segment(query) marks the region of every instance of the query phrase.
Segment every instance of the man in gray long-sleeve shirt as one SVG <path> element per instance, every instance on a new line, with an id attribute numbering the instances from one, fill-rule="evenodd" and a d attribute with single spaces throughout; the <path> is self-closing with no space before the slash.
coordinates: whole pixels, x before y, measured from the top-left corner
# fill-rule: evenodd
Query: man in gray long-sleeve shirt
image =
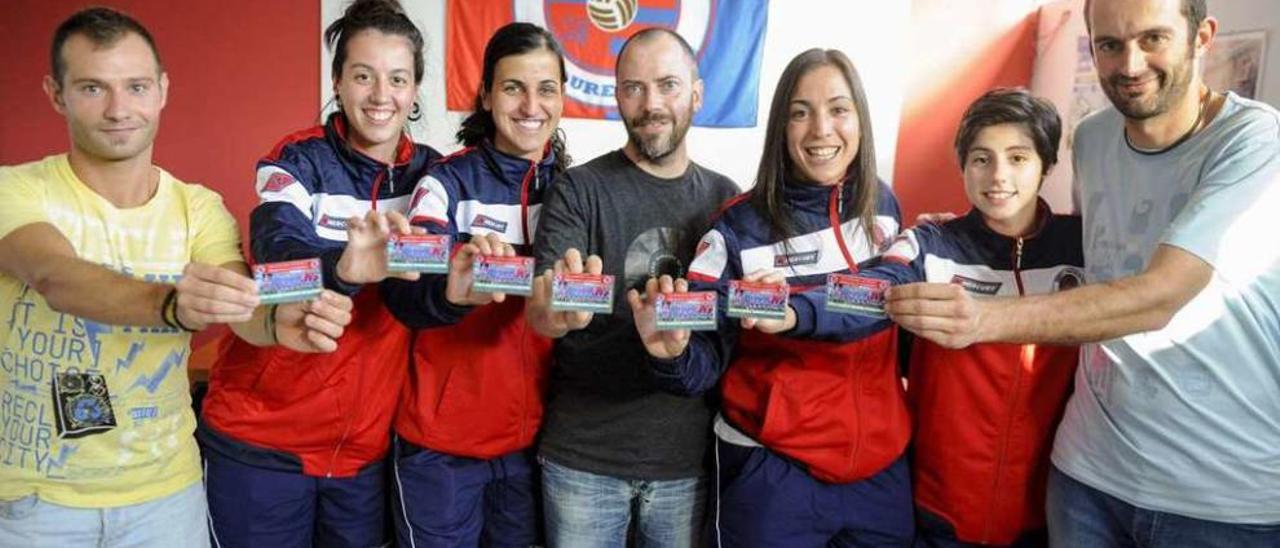
<path id="1" fill-rule="evenodd" d="M 704 399 L 677 396 L 660 391 L 650 377 L 647 359 L 623 293 L 663 274 L 682 278 L 696 243 L 717 207 L 739 191 L 732 180 L 689 161 L 684 141 L 692 117 L 701 105 L 702 87 L 692 50 L 677 34 L 655 28 L 634 35 L 618 56 L 616 99 L 630 138 L 624 147 L 566 172 L 554 183 L 542 208 L 533 250 L 542 276 L 525 311 L 536 331 L 556 339 L 551 387 L 541 442 L 548 542 L 553 546 L 623 546 L 630 521 L 644 545 L 689 546 L 699 544 L 707 487 L 703 464 L 712 413 Z M 611 315 L 552 311 L 549 306 L 550 272 L 555 270 L 614 274 L 614 305 Z"/>

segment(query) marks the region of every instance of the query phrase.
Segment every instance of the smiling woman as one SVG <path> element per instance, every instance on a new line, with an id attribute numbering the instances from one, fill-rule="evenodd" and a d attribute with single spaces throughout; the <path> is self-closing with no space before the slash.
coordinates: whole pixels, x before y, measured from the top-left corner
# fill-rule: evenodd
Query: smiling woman
<path id="1" fill-rule="evenodd" d="M 726 204 L 689 268 L 689 290 L 729 294 L 734 279 L 764 283 L 790 296 L 782 318 L 733 320 L 721 311 L 717 330 L 688 334 L 688 348 L 653 356 L 671 360 L 671 389 L 691 392 L 719 385 L 722 405 L 715 425 L 719 495 L 715 536 L 717 546 L 867 544 L 908 545 L 913 533 L 910 483 L 904 454 L 911 427 L 898 375 L 895 334 L 881 318 L 852 323 L 827 304 L 828 279 L 853 278 L 861 263 L 877 255 L 885 238 L 897 234 L 901 217 L 893 193 L 877 178 L 866 97 L 856 69 L 841 51 L 813 49 L 796 56 L 785 68 L 774 93 L 755 187 L 745 197 Z M 769 502 L 796 500 L 838 500 L 842 503 L 817 511 L 814 506 Z"/>
<path id="2" fill-rule="evenodd" d="M 369 212 L 404 213 L 415 182 L 425 176 L 427 164 L 440 156 L 428 147 L 411 142 L 404 129 L 423 75 L 422 35 L 394 0 L 356 0 L 325 33 L 325 42 L 334 49 L 333 89 L 342 108 L 323 124 L 285 137 L 258 164 L 256 189 L 261 203 L 251 213 L 250 245 L 256 263 L 319 258 L 325 287 L 355 297 L 351 324 L 341 338 L 338 352 L 324 355 L 257 349 L 236 342 L 213 366 L 198 437 L 203 444 L 212 533 L 221 545 L 328 545 L 338 540 L 355 545 L 380 545 L 385 542 L 383 458 L 389 446 L 388 435 L 405 372 L 403 365 L 410 333 L 387 312 L 377 288 L 363 289 L 354 275 L 340 266 L 349 241 L 348 222 Z"/>
<path id="3" fill-rule="evenodd" d="M 484 50 L 481 88 L 474 101 L 475 109 L 456 136 L 467 148 L 439 162 L 415 190 L 410 217 L 430 233 L 448 236 L 461 245 L 447 275 L 427 275 L 415 283 L 393 280 L 385 286 L 388 306 L 403 323 L 419 330 L 412 346 L 410 377 L 395 422 L 397 455 L 394 466 L 398 541 L 401 546 L 480 546 L 482 530 L 486 544 L 509 546 L 540 545 L 536 464 L 529 451 L 542 422 L 544 390 L 551 363 L 551 341 L 533 335 L 523 316 L 524 300 L 505 294 L 502 302 L 488 293 L 471 290 L 483 278 L 472 259 L 501 254 L 491 242 L 504 241 L 527 255 L 547 189 L 568 163 L 558 126 L 563 108 L 564 65 L 559 44 L 545 29 L 529 23 L 511 23 L 496 30 Z M 470 508 L 466 519 L 457 519 L 457 508 Z M 491 265 L 515 257 L 493 257 Z"/>

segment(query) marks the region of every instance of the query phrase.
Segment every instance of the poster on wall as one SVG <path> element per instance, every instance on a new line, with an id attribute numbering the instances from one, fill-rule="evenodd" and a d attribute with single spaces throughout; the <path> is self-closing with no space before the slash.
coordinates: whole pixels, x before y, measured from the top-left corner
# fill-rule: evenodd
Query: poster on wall
<path id="1" fill-rule="evenodd" d="M 1090 37 L 1086 34 L 1077 36 L 1076 45 L 1076 58 L 1071 107 L 1065 122 L 1064 133 L 1067 139 L 1067 149 L 1072 148 L 1075 129 L 1081 121 L 1089 114 L 1107 107 L 1111 104 L 1100 86 L 1091 51 L 1091 44 Z"/>
<path id="2" fill-rule="evenodd" d="M 1206 56 L 1203 66 L 1203 78 L 1210 88 L 1219 91 L 1233 91 L 1240 96 L 1252 99 L 1258 99 L 1260 94 L 1263 67 L 1265 67 L 1266 35 L 1265 31 L 1252 31 L 1219 34 L 1215 39 L 1212 47 Z"/>
<path id="3" fill-rule="evenodd" d="M 693 120 L 694 125 L 716 127 L 752 127 L 756 125 L 761 61 L 768 8 L 766 0 L 517 0 L 478 2 L 470 0 L 451 0 L 447 3 L 446 84 L 447 108 L 451 111 L 471 111 L 481 77 L 484 45 L 496 29 L 512 21 L 531 22 L 552 31 L 564 50 L 566 67 L 565 117 L 618 119 L 614 96 L 616 55 L 627 38 L 647 28 L 660 27 L 679 33 L 694 50 L 705 87 L 702 108 Z"/>

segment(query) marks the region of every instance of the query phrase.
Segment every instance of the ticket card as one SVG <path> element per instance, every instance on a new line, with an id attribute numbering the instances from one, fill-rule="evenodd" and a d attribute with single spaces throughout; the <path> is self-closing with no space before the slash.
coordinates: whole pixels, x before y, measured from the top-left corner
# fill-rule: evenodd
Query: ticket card
<path id="1" fill-rule="evenodd" d="M 444 274 L 448 272 L 451 247 L 451 238 L 446 235 L 418 234 L 392 234 L 387 240 L 387 268 L 389 272 L 416 272 Z"/>
<path id="2" fill-rule="evenodd" d="M 715 292 L 705 291 L 701 292 L 660 294 L 655 297 L 656 324 L 658 330 L 715 330 L 717 323 L 716 311 L 717 305 L 717 296 Z"/>
<path id="3" fill-rule="evenodd" d="M 552 310 L 561 311 L 571 311 L 612 312 L 613 308 L 614 275 L 596 275 L 584 273 L 562 273 L 554 275 L 552 283 Z"/>
<path id="4" fill-rule="evenodd" d="M 885 307 L 884 292 L 891 284 L 886 280 L 869 278 L 848 274 L 833 273 L 828 275 L 826 291 L 826 308 L 831 311 L 861 315 L 876 318 L 886 318 Z"/>
<path id="5" fill-rule="evenodd" d="M 260 302 L 264 304 L 286 303 L 311 299 L 319 295 L 323 290 L 321 266 L 318 258 L 259 264 L 253 267 L 253 275 L 257 285 Z"/>
<path id="6" fill-rule="evenodd" d="M 729 286 L 729 295 L 727 313 L 728 317 L 743 318 L 772 319 L 785 319 L 789 293 L 787 284 L 769 284 L 736 280 L 731 280 Z"/>
<path id="7" fill-rule="evenodd" d="M 473 290 L 481 292 L 498 293 L 527 296 L 531 295 L 534 275 L 534 259 L 530 257 L 516 256 L 493 256 L 477 255 L 473 262 Z"/>

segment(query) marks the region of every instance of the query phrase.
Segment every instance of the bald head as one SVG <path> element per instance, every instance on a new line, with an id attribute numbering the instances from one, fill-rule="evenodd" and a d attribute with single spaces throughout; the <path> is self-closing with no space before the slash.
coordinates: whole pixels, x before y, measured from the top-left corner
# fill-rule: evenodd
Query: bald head
<path id="1" fill-rule="evenodd" d="M 677 33 L 668 29 L 657 27 L 651 27 L 632 35 L 623 45 L 618 55 L 615 73 L 622 67 L 628 54 L 635 50 L 644 50 L 648 51 L 661 50 L 668 48 L 677 48 L 683 53 L 682 57 L 689 70 L 691 82 L 700 79 L 696 55 L 686 40 Z"/>

